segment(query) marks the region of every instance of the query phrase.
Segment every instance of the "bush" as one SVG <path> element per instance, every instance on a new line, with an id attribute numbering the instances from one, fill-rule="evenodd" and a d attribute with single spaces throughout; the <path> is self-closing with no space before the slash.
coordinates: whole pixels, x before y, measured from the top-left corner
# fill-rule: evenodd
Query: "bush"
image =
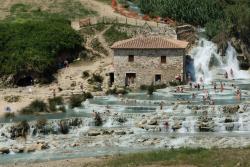
<path id="1" fill-rule="evenodd" d="M 156 84 L 158 85 L 153 85 L 154 87 L 154 89 L 162 89 L 167 87 L 167 85 L 165 84 Z M 151 85 L 142 85 L 140 86 L 140 90 L 141 90 L 145 91 L 149 89 L 149 87 L 153 86 Z"/>
<path id="2" fill-rule="evenodd" d="M 40 100 L 34 100 L 30 105 L 24 108 L 19 112 L 22 114 L 26 114 L 41 113 L 50 111 L 48 109 L 48 108 L 47 104 L 44 102 Z"/>
<path id="3" fill-rule="evenodd" d="M 81 94 L 71 95 L 70 100 L 70 107 L 72 108 L 76 107 L 80 107 L 82 103 L 83 102 L 87 99 L 93 98 L 92 94 L 88 92 Z"/>
<path id="4" fill-rule="evenodd" d="M 90 76 L 89 71 L 84 71 L 82 74 L 82 78 L 88 78 Z"/>
<path id="5" fill-rule="evenodd" d="M 111 45 L 115 42 L 122 40 L 128 39 L 132 37 L 130 36 L 125 32 L 121 32 L 117 30 L 118 25 L 119 26 L 118 24 L 116 25 L 117 24 L 113 25 L 104 33 L 105 40 L 110 44 L 108 45 Z"/>
<path id="6" fill-rule="evenodd" d="M 49 110 L 52 111 L 57 111 L 57 110 L 56 106 L 61 105 L 65 104 L 64 103 L 64 101 L 62 97 L 60 96 L 52 98 L 50 98 L 48 100 L 49 106 Z"/>
<path id="7" fill-rule="evenodd" d="M 46 127 L 47 123 L 47 119 L 43 118 L 44 119 L 38 119 L 36 123 L 36 127 L 39 129 L 43 129 L 45 125 Z"/>
<path id="8" fill-rule="evenodd" d="M 88 83 L 91 84 L 99 83 L 100 85 L 103 81 L 103 77 L 101 75 L 97 74 L 93 74 L 91 78 L 89 80 L 88 78 Z"/>
<path id="9" fill-rule="evenodd" d="M 106 92 L 107 95 L 117 95 L 122 94 L 123 95 L 127 94 L 129 90 L 128 89 L 124 87 L 125 88 L 118 88 L 108 89 Z"/>
<path id="10" fill-rule="evenodd" d="M 61 120 L 59 124 L 60 130 L 61 133 L 64 134 L 68 134 L 69 132 L 69 126 L 67 122 L 68 121 Z"/>
<path id="11" fill-rule="evenodd" d="M 20 100 L 20 96 L 16 96 L 12 95 L 10 96 L 6 96 L 5 95 L 4 100 L 10 103 L 18 102 Z"/>
<path id="12" fill-rule="evenodd" d="M 153 84 L 152 84 L 148 87 L 147 91 L 148 95 L 153 95 L 153 92 L 155 92 L 155 88 Z"/>
<path id="13" fill-rule="evenodd" d="M 78 94 L 74 95 L 71 95 L 70 100 L 69 104 L 70 102 L 70 107 L 72 108 L 76 107 L 80 107 L 82 102 L 85 101 L 84 95 L 82 94 Z"/>
<path id="14" fill-rule="evenodd" d="M 0 47 L 0 76 L 8 75 L 12 74 L 16 80 L 16 85 L 20 77 L 28 76 L 32 74 L 32 77 L 45 82 L 49 82 L 53 77 L 53 73 L 59 68 L 58 63 L 58 58 L 62 52 L 68 53 L 70 60 L 73 60 L 81 49 L 82 40 L 79 34 L 72 29 L 70 25 L 70 22 L 52 14 L 48 14 L 46 19 L 42 20 L 36 19 L 22 19 L 22 21 L 17 21 L 17 19 L 10 20 L 6 20 L 0 23 L 0 40 L 1 38 Z"/>
<path id="15" fill-rule="evenodd" d="M 4 115 L 5 118 L 10 119 L 14 118 L 15 117 L 15 113 L 13 112 L 6 112 Z"/>

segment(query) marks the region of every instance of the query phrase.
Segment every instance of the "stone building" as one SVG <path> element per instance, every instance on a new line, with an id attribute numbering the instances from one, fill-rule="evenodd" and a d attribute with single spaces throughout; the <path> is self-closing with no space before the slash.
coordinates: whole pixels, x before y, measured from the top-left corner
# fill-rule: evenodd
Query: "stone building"
<path id="1" fill-rule="evenodd" d="M 183 65 L 185 61 L 185 50 L 188 44 L 188 42 L 171 39 L 159 36 L 142 36 L 134 38 L 117 42 L 113 44 L 111 48 L 112 48 L 114 52 L 113 63 L 113 70 L 115 71 L 110 73 L 110 80 L 111 84 L 118 86 L 131 86 L 137 88 L 142 85 L 159 84 L 167 83 L 170 81 L 174 80 L 176 75 L 181 75 L 185 81 L 183 73 L 185 72 L 185 66 Z"/>

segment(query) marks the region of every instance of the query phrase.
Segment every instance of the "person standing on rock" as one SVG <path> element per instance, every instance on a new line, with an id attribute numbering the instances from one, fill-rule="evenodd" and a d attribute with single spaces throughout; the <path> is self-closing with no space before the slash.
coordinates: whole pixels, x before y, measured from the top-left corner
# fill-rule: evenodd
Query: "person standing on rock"
<path id="1" fill-rule="evenodd" d="M 83 88 L 83 83 L 80 84 L 80 88 L 82 92 L 83 93 L 84 93 Z"/>
<path id="2" fill-rule="evenodd" d="M 236 92 L 236 98 L 239 100 L 241 100 L 241 92 L 239 88 L 238 88 Z"/>
<path id="3" fill-rule="evenodd" d="M 56 89 L 54 87 L 53 92 L 53 96 L 55 99 L 56 95 Z"/>
<path id="4" fill-rule="evenodd" d="M 169 128 L 169 124 L 168 121 L 165 121 L 164 123 L 164 127 L 166 131 L 167 132 Z"/>
<path id="5" fill-rule="evenodd" d="M 163 101 L 161 101 L 160 106 L 160 110 L 163 110 L 163 103 L 164 105 Z"/>
<path id="6" fill-rule="evenodd" d="M 226 79 L 228 79 L 228 72 L 226 71 L 224 76 L 225 76 Z"/>
<path id="7" fill-rule="evenodd" d="M 221 81 L 220 87 L 221 85 L 221 92 L 223 92 L 224 88 L 224 86 L 222 82 Z"/>
<path id="8" fill-rule="evenodd" d="M 230 71 L 231 77 L 234 78 L 234 73 L 231 67 Z"/>
<path id="9" fill-rule="evenodd" d="M 217 85 L 215 81 L 214 83 L 214 91 L 216 91 L 217 87 Z"/>

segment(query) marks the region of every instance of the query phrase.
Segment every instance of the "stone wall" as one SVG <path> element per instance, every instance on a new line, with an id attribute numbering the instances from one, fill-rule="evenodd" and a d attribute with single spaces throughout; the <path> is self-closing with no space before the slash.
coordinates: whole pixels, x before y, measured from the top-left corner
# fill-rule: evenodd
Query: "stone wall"
<path id="1" fill-rule="evenodd" d="M 183 65 L 184 59 L 185 49 L 144 49 L 139 50 L 133 49 L 134 50 L 126 49 L 114 49 L 114 57 L 115 79 L 115 85 L 120 86 L 125 86 L 125 81 L 126 73 L 136 73 L 136 77 L 134 87 L 140 87 L 140 85 L 150 85 L 155 79 L 155 75 L 160 74 L 161 76 L 161 83 L 167 83 L 172 80 L 174 80 L 177 73 L 182 75 L 185 70 Z M 134 62 L 128 62 L 128 55 L 134 55 Z M 166 63 L 161 63 L 161 56 L 166 56 Z"/>

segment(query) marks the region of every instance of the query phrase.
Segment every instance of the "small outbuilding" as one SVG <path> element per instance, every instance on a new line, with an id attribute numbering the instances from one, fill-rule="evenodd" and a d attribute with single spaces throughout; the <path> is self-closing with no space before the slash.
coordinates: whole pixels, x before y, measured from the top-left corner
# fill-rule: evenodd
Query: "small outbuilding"
<path id="1" fill-rule="evenodd" d="M 184 66 L 185 58 L 185 51 L 189 42 L 166 38 L 161 36 L 141 36 L 138 37 L 120 41 L 113 44 L 111 48 L 112 48 L 114 52 L 113 63 L 113 68 L 114 72 L 110 74 L 113 84 L 117 86 L 131 86 L 137 88 L 142 85 L 159 84 L 166 84 L 171 81 L 175 79 L 176 76 L 181 76 L 184 81 L 185 79 L 185 64 Z"/>

